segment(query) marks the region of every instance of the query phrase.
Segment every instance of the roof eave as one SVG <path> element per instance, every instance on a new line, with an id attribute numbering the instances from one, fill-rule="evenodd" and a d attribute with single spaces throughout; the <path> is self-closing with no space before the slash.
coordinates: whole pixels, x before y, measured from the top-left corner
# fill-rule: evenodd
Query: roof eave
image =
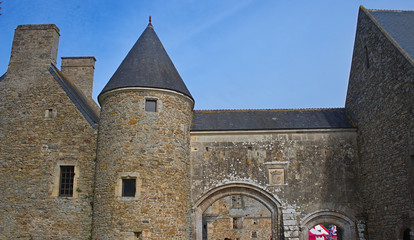
<path id="1" fill-rule="evenodd" d="M 333 132 L 357 132 L 357 128 L 355 127 L 351 127 L 353 128 L 320 128 L 308 129 L 304 128 L 292 129 L 268 129 L 234 130 L 190 130 L 190 134 L 201 135 L 209 135 L 232 134 L 252 134 L 275 133 L 310 133 Z"/>

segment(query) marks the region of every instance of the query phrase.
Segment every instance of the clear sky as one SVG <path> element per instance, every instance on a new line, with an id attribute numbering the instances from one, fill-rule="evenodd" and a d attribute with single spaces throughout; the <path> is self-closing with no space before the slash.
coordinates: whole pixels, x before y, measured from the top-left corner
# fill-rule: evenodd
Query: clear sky
<path id="1" fill-rule="evenodd" d="M 97 60 L 95 68 L 94 99 L 98 95 L 148 24 L 148 16 L 152 15 L 152 22 L 156 32 L 196 102 L 195 109 L 244 109 L 321 108 L 344 107 L 355 35 L 358 10 L 361 4 L 370 9 L 414 10 L 414 0 L 312 0 L 183 0 L 179 1 L 155 0 L 90 0 L 74 0 L 70 1 L 54 0 L 2 0 L 0 22 L 0 75 L 7 71 L 14 31 L 17 25 L 55 23 L 61 31 L 58 55 L 58 65 L 60 69 L 60 57 L 81 56 L 95 56 Z"/>

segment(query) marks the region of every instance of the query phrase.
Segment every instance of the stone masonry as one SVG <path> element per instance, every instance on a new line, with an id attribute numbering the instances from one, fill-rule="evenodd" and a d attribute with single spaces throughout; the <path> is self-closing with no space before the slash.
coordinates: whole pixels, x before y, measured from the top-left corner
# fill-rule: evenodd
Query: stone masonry
<path id="1" fill-rule="evenodd" d="M 197 200 L 210 189 L 233 182 L 245 182 L 258 186 L 263 186 L 266 190 L 278 197 L 283 211 L 283 222 L 285 239 L 299 239 L 299 233 L 300 219 L 319 209 L 332 209 L 356 216 L 361 210 L 357 185 L 356 131 L 346 131 L 289 131 L 234 134 L 193 133 L 191 144 L 192 176 L 193 200 Z M 277 181 L 273 180 L 271 174 L 273 169 L 282 170 L 283 178 Z"/>
<path id="2" fill-rule="evenodd" d="M 0 84 L 0 152 L 1 156 L 0 167 L 0 239 L 86 239 L 90 234 L 92 226 L 92 208 L 94 180 L 94 163 L 96 151 L 96 142 L 97 132 L 85 119 L 52 76 L 48 70 L 51 64 L 56 63 L 57 46 L 59 35 L 59 29 L 54 25 L 20 25 L 16 30 L 8 72 Z M 77 171 L 75 185 L 75 192 L 73 197 L 58 197 L 55 188 L 59 183 L 59 165 L 74 165 Z"/>
<path id="3" fill-rule="evenodd" d="M 351 116 L 358 125 L 358 135 L 360 163 L 360 183 L 363 203 L 365 207 L 365 213 L 370 239 L 396 239 L 396 235 L 401 239 L 400 233 L 406 228 L 412 227 L 414 222 L 413 160 L 414 134 L 414 74 L 413 61 L 407 54 L 376 21 L 366 9 L 362 8 L 360 10 L 351 70 L 346 106 Z"/>
<path id="4" fill-rule="evenodd" d="M 53 24 L 17 26 L 8 69 L 0 78 L 0 239 L 97 239 L 107 240 L 168 239 L 223 240 L 226 236 L 234 240 L 257 239 L 286 240 L 308 240 L 309 230 L 319 224 L 334 224 L 338 230 L 338 239 L 365 240 L 411 239 L 414 225 L 414 12 L 369 10 L 360 7 L 349 85 L 345 108 L 330 109 L 252 110 L 193 110 L 194 100 L 177 71 L 150 23 L 98 97 L 100 108 L 91 97 L 95 57 L 62 57 L 61 72 L 56 65 L 60 29 Z"/>
<path id="5" fill-rule="evenodd" d="M 264 207 L 261 203 L 251 198 L 238 195 L 225 197 L 213 203 L 205 212 L 205 223 L 207 231 L 206 230 L 207 239 L 211 240 L 222 239 L 223 236 L 232 239 L 269 239 L 271 235 L 271 220 L 270 211 Z"/>
<path id="6" fill-rule="evenodd" d="M 96 183 L 95 194 L 94 225 L 94 239 L 121 239 L 130 236 L 134 239 L 134 233 L 148 239 L 165 239 L 166 233 L 169 239 L 188 239 L 190 186 L 189 165 L 189 131 L 193 101 L 187 97 L 172 92 L 143 90 L 136 89 L 109 93 L 100 98 L 102 108 L 98 142 L 98 156 L 96 177 L 101 180 Z M 137 193 L 135 198 L 124 197 L 115 195 L 116 185 L 120 178 L 128 175 L 136 177 L 138 181 Z M 146 99 L 157 100 L 158 112 L 146 112 L 144 108 Z"/>

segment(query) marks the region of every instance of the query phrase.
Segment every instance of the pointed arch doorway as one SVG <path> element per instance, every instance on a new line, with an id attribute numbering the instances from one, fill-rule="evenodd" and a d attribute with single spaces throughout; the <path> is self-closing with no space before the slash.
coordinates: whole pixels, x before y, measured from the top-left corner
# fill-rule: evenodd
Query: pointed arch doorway
<path id="1" fill-rule="evenodd" d="M 203 240 L 203 213 L 216 201 L 222 198 L 233 195 L 242 195 L 256 200 L 265 206 L 271 212 L 271 224 L 272 240 L 281 240 L 283 235 L 282 217 L 281 213 L 280 202 L 270 193 L 252 184 L 240 182 L 234 182 L 217 187 L 210 190 L 199 198 L 199 200 L 194 204 L 193 211 L 193 239 L 198 240 Z"/>

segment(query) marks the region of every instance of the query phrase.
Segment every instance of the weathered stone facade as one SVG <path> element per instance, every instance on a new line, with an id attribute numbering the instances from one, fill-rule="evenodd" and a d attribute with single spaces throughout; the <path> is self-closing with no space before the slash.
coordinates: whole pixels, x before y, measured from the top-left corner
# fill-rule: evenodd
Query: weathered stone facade
<path id="1" fill-rule="evenodd" d="M 414 227 L 414 149 L 414 101 L 414 60 L 373 16 L 374 12 L 361 8 L 359 18 L 346 107 L 339 109 L 285 110 L 193 111 L 194 100 L 168 56 L 150 23 L 99 96 L 100 109 L 91 98 L 92 81 L 95 59 L 91 57 L 62 57 L 62 72 L 55 68 L 59 31 L 55 25 L 23 25 L 17 27 L 8 70 L 0 79 L 0 239 L 222 239 L 226 238 L 239 239 L 307 240 L 309 229 L 318 224 L 335 224 L 338 229 L 338 239 L 405 239 Z M 245 200 L 245 207 L 235 207 L 234 196 Z"/>
<path id="2" fill-rule="evenodd" d="M 222 198 L 213 203 L 204 213 L 203 216 L 204 221 L 203 224 L 205 229 L 204 233 L 207 237 L 207 239 L 212 240 L 222 239 L 225 237 L 232 239 L 270 239 L 271 234 L 271 218 L 270 211 L 264 207 L 264 205 L 257 201 L 251 198 L 238 195 L 234 195 Z"/>
<path id="3" fill-rule="evenodd" d="M 414 218 L 414 177 L 413 173 L 414 165 L 414 73 L 413 60 L 378 23 L 364 8 L 360 9 L 347 98 L 346 107 L 352 117 L 358 123 L 358 135 L 360 163 L 360 185 L 370 239 L 402 239 L 402 233 L 407 227 L 413 230 Z"/>
<path id="4" fill-rule="evenodd" d="M 79 87 L 80 90 L 90 99 L 92 99 L 92 94 L 93 82 L 95 63 L 96 59 L 93 57 L 62 57 L 61 69 L 62 73 L 66 75 L 70 79 L 71 79 L 74 84 Z"/>
<path id="5" fill-rule="evenodd" d="M 283 220 L 284 233 L 285 239 L 298 239 L 300 234 L 299 230 L 300 222 L 305 216 L 321 209 L 328 209 L 344 213 L 355 219 L 362 210 L 358 196 L 357 179 L 357 151 L 356 132 L 352 130 L 322 131 L 280 131 L 251 133 L 193 132 L 191 141 L 192 179 L 192 199 L 196 201 L 204 196 L 209 196 L 208 190 L 234 183 L 248 183 L 258 188 L 262 188 L 277 198 L 279 209 L 285 212 L 280 212 L 278 218 Z M 282 170 L 284 178 L 277 182 L 272 182 L 271 175 L 273 169 Z M 256 193 L 259 200 L 263 197 Z M 202 203 L 193 203 L 196 207 Z M 227 194 L 234 194 L 239 192 L 230 192 Z M 355 234 L 355 229 L 350 230 Z"/>
<path id="6" fill-rule="evenodd" d="M 92 226 L 92 208 L 94 181 L 94 173 L 97 131 L 88 123 L 49 72 L 50 64 L 56 62 L 57 46 L 59 35 L 59 31 L 55 25 L 28 25 L 17 27 L 13 45 L 12 54 L 8 72 L 0 84 L 0 152 L 1 156 L 0 167 L 0 239 L 86 239 L 90 234 Z M 73 165 L 77 174 L 75 180 L 75 191 L 73 197 L 58 197 L 55 188 L 59 183 L 59 165 Z"/>

